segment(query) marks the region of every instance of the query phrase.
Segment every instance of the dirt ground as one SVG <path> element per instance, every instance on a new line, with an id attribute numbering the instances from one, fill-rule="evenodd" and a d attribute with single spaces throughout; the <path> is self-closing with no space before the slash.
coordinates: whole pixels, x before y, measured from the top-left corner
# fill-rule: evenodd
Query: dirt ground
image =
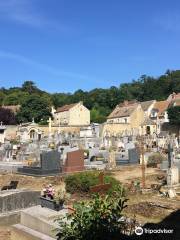
<path id="1" fill-rule="evenodd" d="M 129 183 L 133 180 L 140 180 L 142 176 L 142 173 L 141 166 L 124 166 L 117 170 L 118 171 L 113 172 L 113 175 L 116 179 L 125 184 L 128 183 Z M 166 174 L 164 172 L 156 168 L 147 168 L 145 169 L 146 183 L 147 185 L 155 183 L 157 183 L 156 178 L 156 176 L 162 175 Z"/>

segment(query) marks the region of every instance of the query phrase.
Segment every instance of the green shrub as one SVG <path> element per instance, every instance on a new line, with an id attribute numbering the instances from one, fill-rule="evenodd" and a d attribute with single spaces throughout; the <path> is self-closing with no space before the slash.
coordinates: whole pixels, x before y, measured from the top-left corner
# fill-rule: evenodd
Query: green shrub
<path id="1" fill-rule="evenodd" d="M 72 175 L 70 175 L 65 178 L 66 188 L 67 192 L 73 193 L 78 192 L 89 192 L 91 186 L 97 185 L 99 182 L 99 172 L 97 171 L 90 171 L 88 172 L 76 173 Z M 115 189 L 117 185 L 121 184 L 119 182 L 111 176 L 109 175 L 105 175 L 104 180 L 105 183 L 111 183 L 112 187 L 112 189 Z"/>
<path id="2" fill-rule="evenodd" d="M 93 196 L 92 200 L 76 203 L 73 207 L 75 211 L 73 213 L 69 214 L 64 218 L 57 219 L 59 226 L 57 230 L 57 234 L 58 240 L 112 240 L 121 239 L 121 235 L 123 231 L 126 227 L 126 223 L 118 220 L 123 216 L 122 211 L 126 206 L 127 199 L 125 199 L 119 192 L 112 195 L 106 195 L 105 197 L 97 195 Z"/>
<path id="3" fill-rule="evenodd" d="M 154 153 L 150 156 L 149 156 L 147 164 L 147 167 L 157 167 L 157 164 L 163 163 L 161 162 L 166 159 L 159 153 Z"/>

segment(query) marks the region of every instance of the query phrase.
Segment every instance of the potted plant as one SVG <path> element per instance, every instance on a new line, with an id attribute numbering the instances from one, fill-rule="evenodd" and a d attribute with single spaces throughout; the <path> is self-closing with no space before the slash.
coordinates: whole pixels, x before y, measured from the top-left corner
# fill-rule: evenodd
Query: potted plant
<path id="1" fill-rule="evenodd" d="M 70 196 L 69 195 L 66 191 L 65 187 L 61 187 L 60 189 L 55 192 L 54 198 L 55 204 L 59 209 L 59 210 L 63 208 L 64 202 L 68 199 L 69 199 Z"/>

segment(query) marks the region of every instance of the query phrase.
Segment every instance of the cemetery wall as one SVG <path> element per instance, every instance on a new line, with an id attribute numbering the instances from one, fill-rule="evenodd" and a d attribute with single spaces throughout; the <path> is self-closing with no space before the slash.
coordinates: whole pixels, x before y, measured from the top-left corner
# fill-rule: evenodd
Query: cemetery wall
<path id="1" fill-rule="evenodd" d="M 83 126 L 59 126 L 61 127 L 57 126 L 52 126 L 52 133 L 54 133 L 58 131 L 62 132 L 73 133 L 78 133 L 80 132 L 80 128 Z M 44 132 L 45 135 L 48 135 L 49 133 L 49 127 L 47 126 L 38 126 L 39 129 Z"/>

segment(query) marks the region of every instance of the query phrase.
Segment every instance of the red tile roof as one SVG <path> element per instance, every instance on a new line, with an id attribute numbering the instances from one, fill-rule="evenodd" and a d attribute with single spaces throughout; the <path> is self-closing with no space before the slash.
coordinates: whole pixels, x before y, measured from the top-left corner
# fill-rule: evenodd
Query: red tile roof
<path id="1" fill-rule="evenodd" d="M 73 104 L 65 105 L 61 107 L 58 108 L 56 112 L 59 113 L 57 112 L 61 112 L 68 111 L 76 105 L 79 103 L 75 103 Z"/>
<path id="2" fill-rule="evenodd" d="M 134 110 L 136 109 L 139 104 L 140 103 L 136 102 L 132 101 L 134 102 L 125 102 L 123 105 L 122 103 L 116 106 L 116 107 L 108 117 L 108 119 L 113 118 L 123 117 L 127 117 L 131 115 Z"/>
<path id="3" fill-rule="evenodd" d="M 155 104 L 153 109 L 157 109 L 158 111 L 158 116 L 161 116 L 167 109 L 169 105 L 169 102 L 165 100 L 166 101 L 157 101 Z"/>

